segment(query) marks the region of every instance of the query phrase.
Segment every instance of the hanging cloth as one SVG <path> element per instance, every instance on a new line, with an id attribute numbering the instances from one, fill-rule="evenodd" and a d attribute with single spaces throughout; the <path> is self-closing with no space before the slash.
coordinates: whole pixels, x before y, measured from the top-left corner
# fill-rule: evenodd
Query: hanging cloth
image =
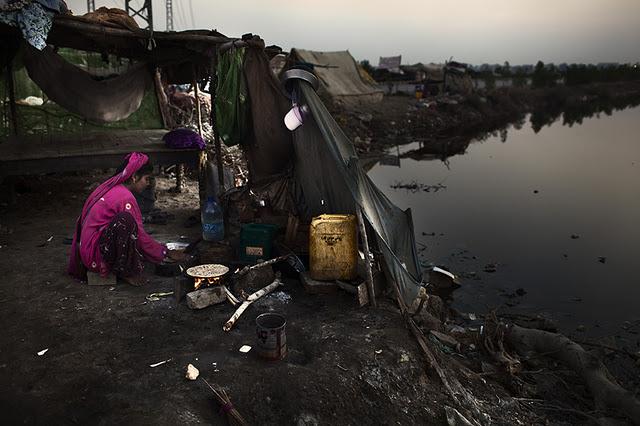
<path id="1" fill-rule="evenodd" d="M 243 74 L 244 48 L 233 48 L 218 57 L 217 73 L 219 78 L 216 97 L 216 109 L 217 125 L 220 136 L 227 146 L 233 146 L 243 142 L 246 137 L 249 124 L 248 117 L 248 105 L 247 92 Z"/>
<path id="2" fill-rule="evenodd" d="M 96 122 L 112 122 L 125 119 L 140 107 L 146 88 L 151 84 L 151 76 L 146 64 L 138 64 L 119 76 L 102 80 L 96 80 L 92 75 L 68 62 L 49 47 L 39 51 L 27 45 L 24 51 L 23 60 L 30 77 L 50 99 L 69 111 Z"/>
<path id="3" fill-rule="evenodd" d="M 43 50 L 46 46 L 46 41 L 50 30 L 52 26 L 52 20 L 54 15 L 54 11 L 36 1 L 30 2 L 21 1 L 19 2 L 8 2 L 5 0 L 0 5 L 0 23 L 5 24 L 19 28 L 24 39 L 32 46 L 39 50 Z M 20 4 L 21 8 L 15 9 Z"/>

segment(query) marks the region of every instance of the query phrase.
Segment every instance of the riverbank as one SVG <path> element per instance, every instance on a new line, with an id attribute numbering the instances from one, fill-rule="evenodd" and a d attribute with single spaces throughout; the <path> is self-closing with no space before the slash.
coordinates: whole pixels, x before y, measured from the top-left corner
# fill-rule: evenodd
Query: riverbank
<path id="1" fill-rule="evenodd" d="M 614 110 L 640 105 L 640 81 L 617 83 L 603 83 L 572 87 L 562 86 L 538 89 L 512 87 L 495 89 L 491 91 L 474 93 L 468 96 L 457 95 L 430 97 L 418 101 L 406 96 L 386 96 L 380 104 L 360 106 L 357 110 L 334 109 L 334 115 L 361 155 L 374 156 L 381 154 L 390 147 L 416 141 L 424 143 L 424 150 L 446 157 L 464 151 L 469 140 L 483 133 L 498 130 L 511 123 L 523 120 L 526 114 L 531 114 L 531 124 L 535 132 L 562 116 L 566 124 L 580 123 L 582 119 L 600 113 L 610 114 Z"/>
<path id="2" fill-rule="evenodd" d="M 497 361 L 507 352 L 485 349 L 502 345 L 501 328 L 492 318 L 473 317 L 450 310 L 440 298 L 433 295 L 409 321 L 427 337 L 418 345 L 394 302 L 381 295 L 377 308 L 358 308 L 348 293 L 308 295 L 297 280 L 286 279 L 282 290 L 264 298 L 249 309 L 231 332 L 223 332 L 222 325 L 235 310 L 227 304 L 194 312 L 171 297 L 150 297 L 151 293 L 174 291 L 173 279 L 154 275 L 146 286 L 91 287 L 74 282 L 63 272 L 69 248 L 65 243 L 82 202 L 92 188 L 91 183 L 106 177 L 99 174 L 90 176 L 58 175 L 36 177 L 19 193 L 17 205 L 0 207 L 5 230 L 0 232 L 1 266 L 6 283 L 0 292 L 0 320 L 6 329 L 0 338 L 0 379 L 5 386 L 0 393 L 0 407 L 7 423 L 41 424 L 43 419 L 55 424 L 195 424 L 225 424 L 204 385 L 184 379 L 185 365 L 194 364 L 206 380 L 227 390 L 235 406 L 251 423 L 312 425 L 329 424 L 464 424 L 464 417 L 477 420 L 472 424 L 582 424 L 584 419 L 611 415 L 605 409 L 594 413 L 591 397 L 578 376 L 548 357 L 522 358 L 522 367 L 510 373 Z M 183 193 L 171 192 L 172 181 L 160 175 L 157 182 L 158 200 L 156 206 L 169 214 L 167 224 L 149 224 L 144 227 L 158 240 L 181 234 L 186 242 L 197 237 L 198 228 L 184 226 L 197 204 L 197 183 L 187 179 Z M 255 346 L 255 315 L 274 310 L 286 314 L 288 355 L 282 362 L 264 362 L 252 351 L 245 355 L 237 350 L 244 345 Z M 634 371 L 633 361 L 625 354 L 612 353 L 604 361 L 614 375 L 628 389 L 637 390 L 628 372 Z M 515 319 L 516 324 L 530 325 L 526 319 Z M 483 324 L 493 332 L 481 333 Z M 570 391 L 559 383 L 575 385 Z"/>

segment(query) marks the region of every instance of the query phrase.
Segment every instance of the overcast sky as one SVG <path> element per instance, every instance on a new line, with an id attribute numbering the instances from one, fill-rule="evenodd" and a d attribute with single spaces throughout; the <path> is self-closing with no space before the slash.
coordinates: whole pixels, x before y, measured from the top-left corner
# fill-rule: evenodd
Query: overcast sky
<path id="1" fill-rule="evenodd" d="M 513 64 L 534 63 L 538 60 L 557 63 L 636 62 L 640 60 L 640 0 L 458 0 L 449 2 L 425 0 L 228 0 L 174 0 L 174 29 L 206 28 L 216 29 L 228 36 L 239 36 L 248 32 L 260 35 L 269 44 L 276 44 L 287 50 L 293 47 L 328 51 L 348 49 L 357 60 L 368 59 L 376 65 L 380 56 L 402 55 L 404 64 L 419 62 L 441 62 L 452 57 L 456 60 L 476 64 L 509 62 Z M 165 0 L 153 0 L 155 28 L 162 31 L 166 27 Z M 69 6 L 77 15 L 86 12 L 86 0 L 67 0 Z M 95 0 L 96 6 L 124 7 L 124 0 Z"/>

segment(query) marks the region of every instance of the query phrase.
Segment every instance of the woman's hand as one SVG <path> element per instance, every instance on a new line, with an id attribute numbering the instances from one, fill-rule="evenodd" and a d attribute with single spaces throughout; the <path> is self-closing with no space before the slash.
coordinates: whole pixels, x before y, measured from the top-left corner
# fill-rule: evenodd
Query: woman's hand
<path id="1" fill-rule="evenodd" d="M 185 260 L 187 259 L 187 255 L 182 251 L 178 250 L 167 250 L 167 257 L 172 260 L 176 262 L 180 262 Z"/>

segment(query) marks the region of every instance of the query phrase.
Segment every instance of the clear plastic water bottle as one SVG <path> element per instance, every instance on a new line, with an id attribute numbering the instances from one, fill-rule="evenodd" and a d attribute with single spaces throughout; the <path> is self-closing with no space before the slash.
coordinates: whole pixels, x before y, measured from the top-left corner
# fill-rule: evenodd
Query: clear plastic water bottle
<path id="1" fill-rule="evenodd" d="M 221 208 L 215 198 L 210 196 L 207 199 L 201 214 L 202 231 L 203 239 L 206 241 L 221 241 L 224 237 L 224 230 L 223 213 Z"/>

